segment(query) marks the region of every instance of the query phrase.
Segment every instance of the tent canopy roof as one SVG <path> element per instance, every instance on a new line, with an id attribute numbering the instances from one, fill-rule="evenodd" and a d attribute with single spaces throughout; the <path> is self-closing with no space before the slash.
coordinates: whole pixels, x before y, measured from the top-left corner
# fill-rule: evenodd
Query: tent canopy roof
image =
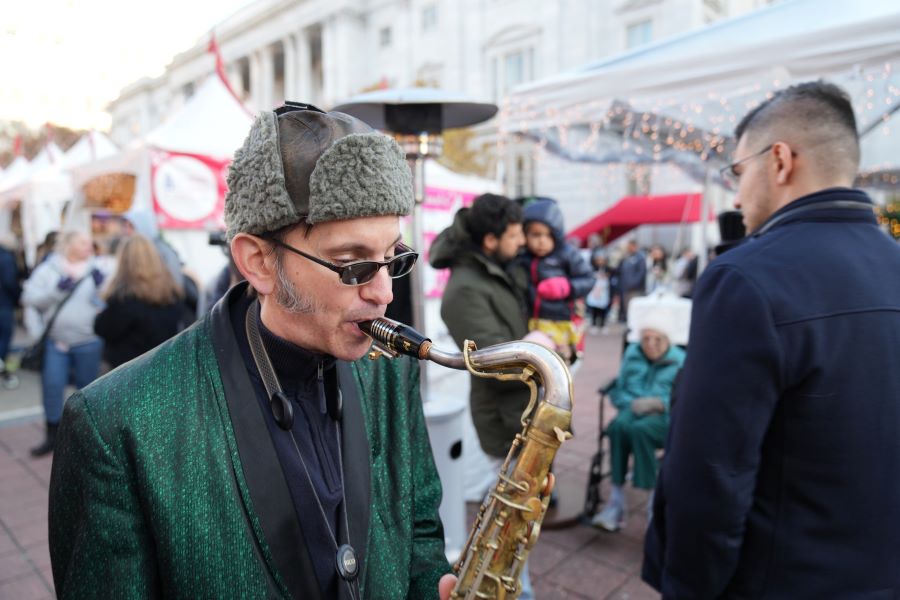
<path id="1" fill-rule="evenodd" d="M 72 168 L 73 182 L 79 187 L 97 176 L 109 173 L 125 173 L 138 175 L 149 168 L 149 149 L 154 148 L 166 151 L 201 155 L 219 159 L 231 158 L 235 150 L 241 146 L 250 128 L 252 118 L 245 108 L 228 91 L 217 75 L 211 75 L 185 104 L 170 115 L 166 121 L 144 137 L 132 141 L 118 153 Z"/>
<path id="2" fill-rule="evenodd" d="M 66 152 L 62 162 L 62 167 L 65 169 L 84 164 L 102 158 L 113 155 L 119 151 L 114 143 L 104 134 L 97 131 L 91 130 L 85 134 Z"/>
<path id="3" fill-rule="evenodd" d="M 530 132 L 545 140 L 568 139 L 574 148 L 580 148 L 588 136 L 578 130 L 598 126 L 604 131 L 615 102 L 638 114 L 654 113 L 680 126 L 708 131 L 709 143 L 701 150 L 702 158 L 722 166 L 729 154 L 727 146 L 719 151 L 715 142 L 731 135 L 738 120 L 772 92 L 793 83 L 824 78 L 844 87 L 852 97 L 860 130 L 885 118 L 886 110 L 900 101 L 900 4 L 893 0 L 872 0 L 862 3 L 848 3 L 841 0 L 786 0 L 731 19 L 727 19 L 582 68 L 519 87 L 506 99 L 501 120 L 502 132 Z M 877 171 L 899 164 L 885 121 L 885 136 L 876 131 L 862 139 L 862 171 Z M 667 162 L 665 137 L 654 137 L 656 130 L 638 127 L 631 145 L 644 141 L 657 162 Z"/>
<path id="4" fill-rule="evenodd" d="M 728 90 L 732 85 L 757 84 L 757 92 L 774 78 L 784 85 L 791 79 L 813 78 L 848 70 L 859 64 L 873 64 L 896 58 L 900 49 L 900 38 L 896 35 L 900 22 L 900 7 L 892 0 L 870 0 L 859 5 L 838 0 L 787 0 L 735 18 L 729 19 L 552 77 L 521 86 L 512 94 L 509 109 L 517 112 L 527 106 L 540 109 L 551 107 L 559 111 L 594 100 L 620 98 L 651 95 L 656 99 L 664 95 L 678 94 L 683 96 Z"/>
<path id="5" fill-rule="evenodd" d="M 608 209 L 570 231 L 567 236 L 585 240 L 594 233 L 600 234 L 605 244 L 618 238 L 638 226 L 646 224 L 675 224 L 700 222 L 702 212 L 702 194 L 695 193 L 652 196 L 625 196 Z M 710 211 L 706 220 L 715 220 L 714 214 Z"/>
<path id="6" fill-rule="evenodd" d="M 181 108 L 177 110 L 162 124 L 147 135 L 147 144 L 168 151 L 203 155 L 220 159 L 231 158 L 235 150 L 242 145 L 252 122 L 252 115 L 230 93 L 217 75 L 210 75 Z"/>

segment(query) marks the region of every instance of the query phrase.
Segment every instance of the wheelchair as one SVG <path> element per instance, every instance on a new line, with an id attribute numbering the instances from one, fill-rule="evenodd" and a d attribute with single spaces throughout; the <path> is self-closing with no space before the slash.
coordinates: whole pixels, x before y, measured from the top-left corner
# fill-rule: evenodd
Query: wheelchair
<path id="1" fill-rule="evenodd" d="M 691 304 L 690 300 L 662 293 L 633 299 L 629 306 L 628 326 L 622 340 L 622 355 L 630 344 L 640 342 L 639 329 L 648 314 L 664 314 L 673 324 L 670 343 L 687 349 Z M 591 460 L 582 511 L 578 519 L 581 524 L 590 525 L 592 519 L 604 501 L 601 491 L 602 481 L 611 475 L 608 457 L 609 451 L 608 431 L 606 425 L 606 407 L 608 397 L 617 384 L 618 375 L 598 388 L 599 420 L 597 450 Z"/>

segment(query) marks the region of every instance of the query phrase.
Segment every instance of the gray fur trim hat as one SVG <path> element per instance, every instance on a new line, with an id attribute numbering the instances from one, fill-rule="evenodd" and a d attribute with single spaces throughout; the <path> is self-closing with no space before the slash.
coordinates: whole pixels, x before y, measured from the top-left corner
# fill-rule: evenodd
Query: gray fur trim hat
<path id="1" fill-rule="evenodd" d="M 225 217 L 228 238 L 232 239 L 237 233 L 259 234 L 274 231 L 305 219 L 308 224 L 373 216 L 410 214 L 413 204 L 412 177 L 402 150 L 393 139 L 375 131 L 358 119 L 339 112 L 326 113 L 312 106 L 291 104 L 272 112 L 267 111 L 256 118 L 242 147 L 237 150 L 227 176 L 228 190 L 225 200 Z"/>

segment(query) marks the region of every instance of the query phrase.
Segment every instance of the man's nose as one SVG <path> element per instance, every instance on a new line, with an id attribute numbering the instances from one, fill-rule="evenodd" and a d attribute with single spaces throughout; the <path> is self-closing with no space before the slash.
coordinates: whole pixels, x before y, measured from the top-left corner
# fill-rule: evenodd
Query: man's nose
<path id="1" fill-rule="evenodd" d="M 741 208 L 740 194 L 736 194 L 733 201 L 733 206 L 736 210 L 740 210 Z"/>
<path id="2" fill-rule="evenodd" d="M 387 267 L 383 267 L 378 270 L 372 281 L 360 287 L 360 294 L 363 298 L 378 305 L 387 305 L 393 300 L 392 285 L 392 280 L 387 271 Z"/>

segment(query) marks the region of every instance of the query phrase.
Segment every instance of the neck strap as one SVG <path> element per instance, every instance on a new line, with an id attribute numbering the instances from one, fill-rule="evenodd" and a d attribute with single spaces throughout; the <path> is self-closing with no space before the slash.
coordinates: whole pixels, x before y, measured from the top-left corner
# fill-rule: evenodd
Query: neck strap
<path id="1" fill-rule="evenodd" d="M 335 558 L 335 567 L 341 580 L 348 586 L 351 599 L 356 600 L 359 596 L 358 582 L 359 568 L 355 550 L 348 544 L 340 544 L 337 535 L 327 517 L 292 429 L 293 421 L 293 405 L 284 393 L 265 348 L 259 330 L 259 319 L 260 305 L 257 299 L 249 307 L 246 315 L 245 326 L 252 356 L 263 382 L 274 417 L 279 427 L 288 433 L 306 477 L 310 489 L 316 501 L 319 511 L 336 551 Z M 340 475 L 342 500 L 340 506 L 346 535 L 349 536 L 349 525 L 346 504 L 343 465 L 343 458 L 341 446 L 340 423 L 338 422 L 337 436 L 338 468 Z M 319 378 L 323 376 L 320 367 Z"/>

